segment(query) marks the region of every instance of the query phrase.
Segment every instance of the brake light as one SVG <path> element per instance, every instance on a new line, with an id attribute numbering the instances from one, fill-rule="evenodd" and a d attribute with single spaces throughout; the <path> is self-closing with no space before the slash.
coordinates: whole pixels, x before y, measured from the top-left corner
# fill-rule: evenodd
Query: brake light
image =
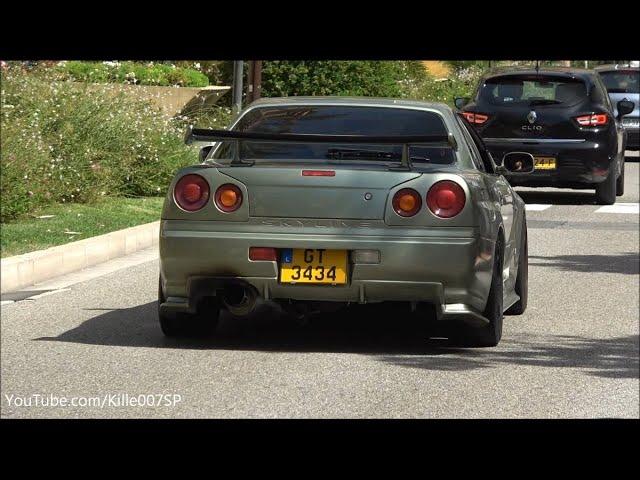
<path id="1" fill-rule="evenodd" d="M 174 188 L 174 199 L 177 205 L 182 209 L 189 212 L 193 212 L 199 210 L 205 206 L 209 198 L 210 192 L 209 184 L 202 176 L 195 174 L 187 174 L 180 179 L 176 184 Z"/>
<path id="2" fill-rule="evenodd" d="M 489 118 L 489 116 L 485 114 L 478 113 L 472 112 L 461 112 L 461 113 L 468 122 L 472 124 L 479 125 L 484 124 Z"/>
<path id="3" fill-rule="evenodd" d="M 214 196 L 214 200 L 216 205 L 221 212 L 229 213 L 237 210 L 242 203 L 243 197 L 241 190 L 235 184 L 224 184 L 217 189 Z"/>
<path id="4" fill-rule="evenodd" d="M 277 261 L 276 248 L 260 247 L 250 247 L 249 252 L 249 259 L 253 261 Z"/>
<path id="5" fill-rule="evenodd" d="M 325 176 L 334 177 L 335 175 L 335 171 L 331 170 L 302 170 L 302 176 L 314 176 L 312 177 L 321 176 Z"/>
<path id="6" fill-rule="evenodd" d="M 398 191 L 393 197 L 392 204 L 394 211 L 399 215 L 403 217 L 410 217 L 416 214 L 420 210 L 422 201 L 420 195 L 415 190 L 406 188 Z"/>
<path id="7" fill-rule="evenodd" d="M 576 117 L 575 119 L 580 126 L 600 126 L 608 124 L 608 114 L 593 114 L 591 115 L 587 115 Z"/>
<path id="8" fill-rule="evenodd" d="M 433 214 L 441 218 L 450 218 L 455 216 L 461 212 L 466 202 L 466 196 L 464 191 L 460 185 L 452 181 L 444 180 L 436 183 L 430 188 L 427 194 L 426 201 L 428 207 Z"/>

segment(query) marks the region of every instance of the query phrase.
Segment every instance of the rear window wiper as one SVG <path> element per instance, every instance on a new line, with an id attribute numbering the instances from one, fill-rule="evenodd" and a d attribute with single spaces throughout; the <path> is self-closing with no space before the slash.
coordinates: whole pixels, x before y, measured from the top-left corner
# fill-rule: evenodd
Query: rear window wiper
<path id="1" fill-rule="evenodd" d="M 537 105 L 547 105 L 564 103 L 560 101 L 553 99 L 534 99 L 536 100 L 531 100 L 529 103 L 530 106 Z"/>

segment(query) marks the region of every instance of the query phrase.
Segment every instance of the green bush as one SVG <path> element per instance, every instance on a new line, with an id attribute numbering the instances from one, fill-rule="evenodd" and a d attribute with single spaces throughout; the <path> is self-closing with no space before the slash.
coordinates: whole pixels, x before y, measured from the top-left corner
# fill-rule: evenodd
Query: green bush
<path id="1" fill-rule="evenodd" d="M 62 62 L 56 67 L 60 79 L 68 79 L 81 82 L 100 83 L 127 83 L 143 85 L 167 86 L 204 87 L 209 85 L 208 76 L 192 68 L 178 67 L 174 65 L 159 63 L 121 62 L 96 62 L 70 61 Z"/>
<path id="2" fill-rule="evenodd" d="M 262 92 L 264 96 L 292 96 L 321 95 L 388 97 L 398 97 L 402 95 L 402 87 L 401 82 L 406 79 L 407 72 L 416 72 L 415 62 L 369 61 L 265 61 L 263 65 L 262 78 Z"/>
<path id="3" fill-rule="evenodd" d="M 472 95 L 483 72 L 482 69 L 476 66 L 471 66 L 454 71 L 447 79 L 436 79 L 427 74 L 418 78 L 410 79 L 403 83 L 403 97 L 412 99 L 443 103 L 453 106 L 455 97 L 468 97 Z"/>
<path id="4" fill-rule="evenodd" d="M 163 195 L 175 171 L 185 165 L 197 162 L 197 153 L 183 144 L 184 117 L 180 123 L 168 120 L 148 102 L 115 91 L 113 86 L 108 84 L 93 88 L 72 82 L 62 82 L 22 71 L 19 67 L 2 72 L 1 117 L 1 142 L 0 165 L 3 173 L 0 178 L 2 194 L 0 221 L 4 222 L 29 212 L 38 206 L 58 202 L 90 202 L 103 195 L 146 196 Z"/>
<path id="5" fill-rule="evenodd" d="M 420 62 L 414 61 L 264 61 L 262 87 L 264 96 L 323 95 L 390 97 L 442 102 L 452 105 L 455 96 L 470 96 L 483 70 L 477 64 L 462 65 L 448 78 L 444 80 L 431 77 Z"/>

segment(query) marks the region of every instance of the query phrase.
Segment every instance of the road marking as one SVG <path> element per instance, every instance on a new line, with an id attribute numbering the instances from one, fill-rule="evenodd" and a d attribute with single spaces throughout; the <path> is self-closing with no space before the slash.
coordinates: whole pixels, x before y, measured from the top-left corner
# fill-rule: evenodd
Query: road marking
<path id="1" fill-rule="evenodd" d="M 542 211 L 547 209 L 551 207 L 553 205 L 549 204 L 526 204 L 525 207 L 526 211 Z"/>
<path id="2" fill-rule="evenodd" d="M 615 203 L 617 204 L 604 206 L 597 209 L 594 213 L 605 213 L 628 214 L 639 214 L 640 212 L 639 203 Z"/>

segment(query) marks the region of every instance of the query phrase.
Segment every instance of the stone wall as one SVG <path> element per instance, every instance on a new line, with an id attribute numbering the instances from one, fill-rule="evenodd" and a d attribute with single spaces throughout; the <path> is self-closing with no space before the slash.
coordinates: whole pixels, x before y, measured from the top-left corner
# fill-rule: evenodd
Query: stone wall
<path id="1" fill-rule="evenodd" d="M 184 110 L 198 107 L 199 106 L 209 106 L 215 104 L 221 96 L 230 90 L 228 86 L 184 87 L 148 86 L 119 84 L 109 84 L 110 90 L 115 93 L 124 92 L 130 95 L 134 95 L 140 98 L 150 100 L 162 110 L 169 118 L 179 114 Z M 98 88 L 102 88 L 104 85 L 92 84 L 88 84 L 89 89 Z"/>

